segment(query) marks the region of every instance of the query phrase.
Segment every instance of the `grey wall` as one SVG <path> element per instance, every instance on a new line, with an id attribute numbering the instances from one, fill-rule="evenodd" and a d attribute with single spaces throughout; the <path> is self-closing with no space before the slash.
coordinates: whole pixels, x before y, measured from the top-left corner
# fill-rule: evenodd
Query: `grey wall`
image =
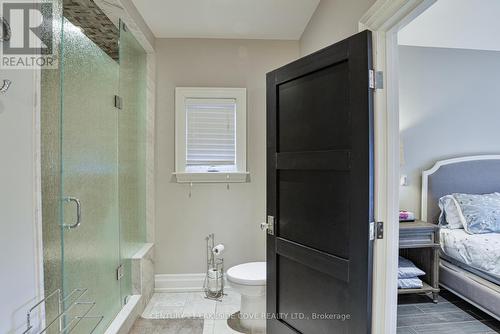
<path id="1" fill-rule="evenodd" d="M 300 42 L 300 51 L 301 55 L 306 55 L 346 38 L 358 32 L 358 24 L 360 19 L 376 0 L 321 0 L 321 1 L 301 37 Z"/>
<path id="2" fill-rule="evenodd" d="M 435 161 L 459 156 L 483 154 L 500 154 L 500 80 L 500 52 L 472 50 L 400 46 L 400 127 L 404 158 L 401 173 L 409 176 L 409 186 L 400 188 L 400 207 L 420 214 L 421 171 L 432 167 Z"/>
<path id="3" fill-rule="evenodd" d="M 157 60 L 156 189 L 155 272 L 161 274 L 203 273 L 205 269 L 205 248 L 204 237 L 213 231 L 218 241 L 226 245 L 225 259 L 227 267 L 240 263 L 265 259 L 265 234 L 258 225 L 265 220 L 266 152 L 266 106 L 265 102 L 266 92 L 265 73 L 298 58 L 299 52 L 298 41 L 197 39 L 157 39 L 156 44 Z M 188 198 L 189 185 L 176 183 L 173 179 L 174 165 L 174 90 L 178 86 L 247 87 L 247 164 L 251 182 L 239 184 L 233 183 L 228 191 L 225 184 L 193 184 L 192 198 Z"/>

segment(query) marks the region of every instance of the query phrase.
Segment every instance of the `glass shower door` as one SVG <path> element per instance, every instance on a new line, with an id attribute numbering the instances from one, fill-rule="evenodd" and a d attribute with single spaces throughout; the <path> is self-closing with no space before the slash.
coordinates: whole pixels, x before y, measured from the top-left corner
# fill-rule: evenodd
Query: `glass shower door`
<path id="1" fill-rule="evenodd" d="M 118 114 L 118 134 L 119 142 L 118 146 L 119 198 L 120 239 L 120 254 L 125 274 L 121 280 L 121 287 L 122 299 L 140 291 L 133 291 L 132 284 L 132 276 L 131 259 L 144 244 L 146 240 L 145 222 L 146 218 L 145 208 L 146 176 L 145 166 L 146 158 L 146 136 L 145 132 L 146 126 L 146 53 L 128 29 L 124 23 L 120 22 L 120 41 L 119 45 L 120 73 L 120 95 L 123 101 L 122 108 Z"/>
<path id="2" fill-rule="evenodd" d="M 95 333 L 102 333 L 121 308 L 120 283 L 117 279 L 117 269 L 120 263 L 120 232 L 118 212 L 118 174 L 117 170 L 118 156 L 117 148 L 118 142 L 118 113 L 114 106 L 114 97 L 118 92 L 119 64 L 82 33 L 81 29 L 64 19 L 62 39 L 61 74 L 62 100 L 61 113 L 61 171 L 63 206 L 61 221 L 63 225 L 61 229 L 63 244 L 62 282 L 64 295 L 69 296 L 74 289 L 89 289 L 80 300 L 89 302 L 72 308 L 65 320 L 67 326 L 74 316 L 81 315 L 93 306 L 89 315 L 104 317 Z M 81 322 L 72 333 L 89 333 L 94 324 Z M 66 303 L 66 307 L 71 306 L 71 297 Z"/>

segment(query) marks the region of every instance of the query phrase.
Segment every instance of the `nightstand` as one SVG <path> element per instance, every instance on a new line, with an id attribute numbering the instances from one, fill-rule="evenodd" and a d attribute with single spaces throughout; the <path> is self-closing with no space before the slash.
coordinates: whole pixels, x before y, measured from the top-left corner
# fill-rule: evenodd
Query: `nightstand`
<path id="1" fill-rule="evenodd" d="M 414 262 L 416 266 L 426 272 L 426 275 L 420 277 L 423 282 L 423 287 L 416 289 L 398 289 L 398 294 L 426 293 L 427 294 L 432 293 L 433 302 L 437 304 L 439 291 L 439 250 L 440 246 L 439 241 L 439 226 L 421 221 L 414 222 L 404 222 L 399 224 L 399 241 L 400 255 Z"/>

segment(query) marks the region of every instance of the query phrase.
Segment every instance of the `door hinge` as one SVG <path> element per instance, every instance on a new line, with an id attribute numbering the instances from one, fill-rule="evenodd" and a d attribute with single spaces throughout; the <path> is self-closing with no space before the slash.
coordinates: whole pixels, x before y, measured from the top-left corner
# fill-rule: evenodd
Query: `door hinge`
<path id="1" fill-rule="evenodd" d="M 369 70 L 369 87 L 372 89 L 382 89 L 384 88 L 383 83 L 383 73 L 384 72 L 380 71 Z"/>
<path id="2" fill-rule="evenodd" d="M 124 273 L 124 269 L 123 264 L 121 264 L 117 267 L 116 272 L 116 278 L 117 280 L 121 280 L 122 277 L 123 279 Z"/>
<path id="3" fill-rule="evenodd" d="M 384 223 L 382 222 L 371 222 L 369 228 L 369 234 L 370 240 L 381 239 L 383 239 L 384 235 Z"/>
<path id="4" fill-rule="evenodd" d="M 121 97 L 117 95 L 115 95 L 114 98 L 114 107 L 121 110 L 123 107 L 123 101 L 122 97 Z"/>

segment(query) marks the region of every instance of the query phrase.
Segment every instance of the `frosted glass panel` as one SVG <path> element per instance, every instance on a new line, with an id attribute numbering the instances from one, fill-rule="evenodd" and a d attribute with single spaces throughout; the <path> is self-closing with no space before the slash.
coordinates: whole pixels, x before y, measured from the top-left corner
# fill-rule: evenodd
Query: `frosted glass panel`
<path id="1" fill-rule="evenodd" d="M 41 165 L 42 217 L 43 249 L 44 273 L 44 290 L 46 296 L 62 286 L 62 252 L 61 245 L 62 237 L 60 225 L 61 209 L 61 200 L 60 169 L 61 165 L 60 146 L 60 124 L 61 120 L 60 101 L 60 69 L 41 69 L 41 113 L 40 117 L 41 125 Z M 45 306 L 46 319 L 54 319 L 58 314 L 58 300 L 49 300 Z M 53 2 L 53 20 L 61 28 L 62 12 L 62 3 Z M 55 40 L 54 49 L 60 50 L 61 30 L 54 29 Z M 47 334 L 57 333 L 57 327 L 47 331 Z"/>
<path id="2" fill-rule="evenodd" d="M 129 295 L 133 294 L 131 276 L 131 258 L 145 242 L 145 163 L 146 159 L 145 148 L 146 143 L 145 128 L 145 105 L 146 87 L 145 83 L 146 67 L 146 54 L 130 32 L 120 23 L 120 95 L 123 100 L 122 108 L 119 113 L 118 130 L 119 143 L 118 147 L 119 157 L 119 196 L 120 238 L 121 261 L 124 266 L 124 276 L 121 281 L 121 288 L 122 298 Z"/>
<path id="3" fill-rule="evenodd" d="M 62 127 L 61 131 L 62 139 L 62 197 L 77 197 L 81 202 L 81 225 L 73 229 L 63 229 L 63 289 L 66 295 L 76 288 L 89 288 L 88 292 L 83 299 L 97 302 L 89 315 L 105 316 L 96 333 L 102 333 L 121 308 L 120 284 L 116 277 L 116 269 L 120 262 L 119 242 L 118 195 L 118 174 L 117 170 L 118 152 L 117 131 L 118 115 L 113 103 L 114 97 L 118 92 L 119 65 L 83 34 L 81 30 L 65 19 L 63 28 L 62 47 Z M 62 223 L 67 225 L 74 224 L 76 217 L 75 204 L 64 202 Z M 71 333 L 89 333 L 89 325 L 82 323 Z"/>

